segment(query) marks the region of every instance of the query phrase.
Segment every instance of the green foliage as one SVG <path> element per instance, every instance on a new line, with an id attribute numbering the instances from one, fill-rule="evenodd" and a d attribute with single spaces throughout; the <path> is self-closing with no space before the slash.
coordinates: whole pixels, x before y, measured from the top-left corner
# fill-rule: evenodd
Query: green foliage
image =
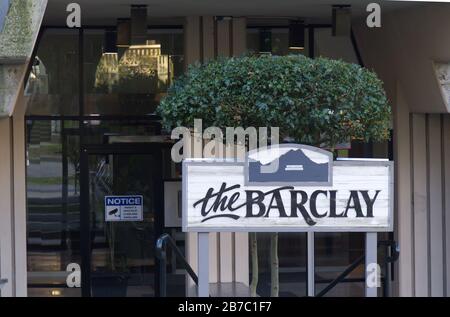
<path id="1" fill-rule="evenodd" d="M 305 144 L 333 146 L 338 143 L 354 139 L 381 141 L 389 138 L 390 110 L 381 82 L 373 72 L 354 64 L 322 58 L 312 59 L 299 55 L 287 56 L 250 56 L 227 58 L 211 61 L 203 65 L 197 64 L 191 66 L 186 74 L 174 82 L 157 110 L 166 128 L 170 129 L 177 126 L 193 127 L 194 119 L 203 119 L 203 127 L 214 126 L 222 128 L 240 126 L 245 127 L 280 127 L 281 138 L 290 137 L 297 142 Z"/>

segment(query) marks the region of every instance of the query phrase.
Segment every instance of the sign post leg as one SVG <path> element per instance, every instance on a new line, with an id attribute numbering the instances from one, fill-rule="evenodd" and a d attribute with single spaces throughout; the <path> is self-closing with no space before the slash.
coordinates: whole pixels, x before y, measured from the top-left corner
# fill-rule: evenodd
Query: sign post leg
<path id="1" fill-rule="evenodd" d="M 199 232 L 198 235 L 198 297 L 209 297 L 209 232 Z"/>
<path id="2" fill-rule="evenodd" d="M 315 280 L 314 276 L 315 270 L 314 265 L 315 267 L 314 260 L 314 232 L 308 232 L 307 235 L 307 295 L 311 297 L 315 297 Z"/>
<path id="3" fill-rule="evenodd" d="M 377 232 L 366 232 L 365 255 L 365 290 L 366 297 L 377 297 L 377 292 L 379 280 L 379 268 L 377 260 Z"/>

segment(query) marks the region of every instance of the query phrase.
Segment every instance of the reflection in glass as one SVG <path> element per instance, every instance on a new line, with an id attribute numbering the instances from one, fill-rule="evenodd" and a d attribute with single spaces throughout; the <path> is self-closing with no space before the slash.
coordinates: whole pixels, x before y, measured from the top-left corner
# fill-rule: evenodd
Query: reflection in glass
<path id="1" fill-rule="evenodd" d="M 67 288 L 66 279 L 67 275 L 66 268 L 71 263 L 81 264 L 80 249 L 80 203 L 79 172 L 79 145 L 78 122 L 65 121 L 27 120 L 27 127 L 27 227 L 27 254 L 28 292 L 29 296 L 55 296 L 53 290 L 57 289 L 60 295 L 67 296 L 81 296 L 80 288 Z"/>
<path id="2" fill-rule="evenodd" d="M 97 67 L 95 77 L 95 87 L 96 91 L 104 93 L 113 93 L 116 89 L 119 84 L 119 70 L 118 53 L 104 53 L 101 58 Z"/>
<path id="3" fill-rule="evenodd" d="M 79 116 L 81 88 L 84 92 L 84 114 L 89 115 L 123 115 L 123 120 L 108 121 L 101 118 L 85 121 L 83 133 L 85 143 L 108 144 L 123 142 L 166 142 L 160 135 L 161 126 L 153 116 L 139 117 L 152 113 L 174 78 L 183 73 L 183 29 L 149 29 L 147 40 L 140 44 L 118 49 L 118 54 L 106 53 L 103 46 L 104 29 L 87 29 L 82 32 L 82 47 L 79 53 L 80 35 L 79 30 L 49 28 L 44 30 L 26 87 L 28 97 L 27 114 L 27 136 L 27 236 L 28 292 L 30 296 L 81 296 L 80 288 L 68 288 L 66 283 L 67 267 L 70 263 L 81 264 L 80 247 L 80 140 L 79 121 L 64 120 L 64 116 Z M 93 267 L 98 273 L 111 267 L 110 273 L 121 271 L 131 273 L 127 283 L 136 287 L 128 289 L 127 295 L 154 296 L 154 253 L 148 246 L 154 245 L 153 227 L 155 198 L 148 193 L 144 207 L 144 223 L 105 224 L 99 213 L 99 209 L 95 209 L 92 225 L 95 249 Z M 151 157 L 101 156 L 98 163 L 103 162 L 103 168 L 93 163 L 92 170 L 105 172 L 104 176 L 111 176 L 112 192 L 151 192 L 151 178 L 143 171 L 153 168 Z M 177 270 L 173 270 L 177 277 L 175 294 L 184 293 L 184 276 Z M 167 179 L 173 177 L 174 167 L 164 163 L 161 170 Z M 107 179 L 100 177 L 94 186 L 98 189 L 108 184 Z M 40 116 L 60 116 L 60 120 L 36 120 Z M 164 154 L 164 162 L 170 162 L 170 150 Z M 83 87 L 79 87 L 79 74 L 83 74 L 82 82 Z M 95 206 L 100 208 L 102 202 L 94 199 Z M 181 247 L 184 234 L 178 233 Z M 103 288 L 94 282 L 97 291 Z M 134 181 L 128 180 L 134 174 Z"/>
<path id="4" fill-rule="evenodd" d="M 158 33 L 149 32 L 147 40 L 140 44 L 127 47 L 119 47 L 116 52 L 105 52 L 104 41 L 105 32 L 101 30 L 90 30 L 85 33 L 84 55 L 85 83 L 85 113 L 90 114 L 112 114 L 117 115 L 150 114 L 154 112 L 161 98 L 166 92 L 173 79 L 182 73 L 183 67 L 183 48 L 180 44 L 182 34 L 176 30 L 169 32 L 158 29 Z"/>
<path id="5" fill-rule="evenodd" d="M 79 96 L 78 81 L 79 77 L 78 58 L 79 60 L 78 43 L 78 30 L 54 29 L 46 29 L 40 41 L 36 57 L 33 63 L 28 81 L 26 84 L 25 94 L 29 96 L 26 115 L 79 115 Z"/>
<path id="6" fill-rule="evenodd" d="M 122 143 L 126 142 L 133 143 L 158 142 L 164 142 L 167 138 L 160 135 L 161 126 L 159 122 L 149 120 L 145 119 L 103 120 L 90 120 L 85 122 L 85 142 L 91 144 L 108 144 L 121 142 Z"/>
<path id="7" fill-rule="evenodd" d="M 147 92 L 154 93 L 166 91 L 173 72 L 173 63 L 168 55 L 161 55 L 161 44 L 154 44 L 154 41 L 147 41 L 146 45 L 133 45 L 128 48 L 120 59 L 118 53 L 103 53 L 96 70 L 95 79 L 95 91 L 105 93 L 121 92 L 126 93 L 143 93 Z"/>
<path id="8" fill-rule="evenodd" d="M 307 276 L 306 237 L 306 233 L 278 233 L 278 250 L 279 272 L 279 297 L 299 297 L 306 296 L 307 286 Z M 258 280 L 257 295 L 267 297 L 271 296 L 271 270 L 270 233 L 257 233 L 258 267 Z M 250 280 L 252 277 L 252 272 L 250 271 Z M 250 263 L 250 269 L 252 268 L 252 263 Z M 250 257 L 250 262 L 253 260 Z"/>
<path id="9" fill-rule="evenodd" d="M 156 211 L 155 186 L 157 182 L 155 175 L 158 165 L 154 157 L 150 155 L 108 155 L 104 156 L 91 156 L 89 165 L 90 173 L 91 263 L 91 288 L 93 296 L 155 296 L 155 256 L 154 252 L 155 238 L 155 215 Z M 105 213 L 104 198 L 109 195 L 143 195 L 143 221 L 111 222 L 105 222 Z"/>
<path id="10" fill-rule="evenodd" d="M 301 50 L 289 48 L 289 28 L 274 28 L 266 27 L 264 28 L 254 28 L 248 29 L 247 34 L 247 48 L 250 52 L 259 53 L 270 53 L 274 55 L 282 56 L 290 54 L 295 54 L 308 55 L 309 50 L 308 43 L 308 33 L 306 29 L 305 34 L 305 48 Z M 270 42 L 271 50 L 269 51 L 266 42 Z M 271 37 L 265 41 L 260 37 Z"/>
<path id="11" fill-rule="evenodd" d="M 315 233 L 315 253 L 314 257 L 315 265 L 315 290 L 317 294 L 324 288 L 365 252 L 364 237 L 364 233 Z M 342 282 L 337 285 L 329 292 L 324 296 L 328 296 L 337 297 L 335 296 L 355 297 L 364 296 L 365 292 L 364 274 L 364 263 L 362 263 Z"/>

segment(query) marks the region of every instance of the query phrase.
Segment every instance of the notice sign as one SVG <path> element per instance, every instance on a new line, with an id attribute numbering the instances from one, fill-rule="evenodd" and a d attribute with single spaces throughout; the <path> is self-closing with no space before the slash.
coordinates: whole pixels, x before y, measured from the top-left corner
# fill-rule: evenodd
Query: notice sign
<path id="1" fill-rule="evenodd" d="M 143 221 L 143 196 L 139 195 L 134 196 L 105 196 L 105 221 L 109 222 L 118 221 Z"/>
<path id="2" fill-rule="evenodd" d="M 301 232 L 305 231 L 346 232 L 393 231 L 393 162 L 381 160 L 365 160 L 333 161 L 331 153 L 314 147 L 295 144 L 284 144 L 248 152 L 245 162 L 212 159 L 188 159 L 183 162 L 183 230 L 198 232 L 231 231 L 262 232 Z"/>

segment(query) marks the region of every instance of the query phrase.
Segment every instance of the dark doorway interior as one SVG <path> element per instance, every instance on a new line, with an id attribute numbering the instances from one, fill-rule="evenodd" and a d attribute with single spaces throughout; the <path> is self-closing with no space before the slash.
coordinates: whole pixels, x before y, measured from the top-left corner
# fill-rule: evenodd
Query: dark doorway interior
<path id="1" fill-rule="evenodd" d="M 124 296 L 142 297 L 157 295 L 157 267 L 154 249 L 156 240 L 163 230 L 162 225 L 163 212 L 162 191 L 163 186 L 162 169 L 162 144 L 129 143 L 98 146 L 83 147 L 81 159 L 81 190 L 82 280 L 82 295 L 87 296 L 101 297 Z M 120 220 L 108 221 L 106 213 L 105 196 L 124 197 L 135 197 L 142 196 L 142 220 Z"/>

